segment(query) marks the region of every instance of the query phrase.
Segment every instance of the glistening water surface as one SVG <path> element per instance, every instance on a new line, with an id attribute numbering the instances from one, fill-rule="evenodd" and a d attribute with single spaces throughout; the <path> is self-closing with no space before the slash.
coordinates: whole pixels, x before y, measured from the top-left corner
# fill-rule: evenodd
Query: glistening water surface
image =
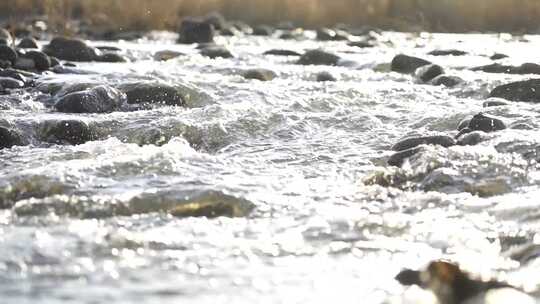
<path id="1" fill-rule="evenodd" d="M 90 44 L 118 46 L 132 63 L 77 63 L 78 75 L 41 75 L 37 86 L 82 82 L 96 82 L 113 85 L 132 81 L 157 80 L 184 87 L 191 92 L 188 107 L 159 107 L 138 111 L 103 114 L 63 114 L 48 107 L 48 94 L 20 91 L 2 97 L 0 124 L 22 129 L 30 145 L 0 150 L 0 201 L 14 206 L 0 211 L 0 298 L 3 303 L 415 303 L 422 291 L 402 288 L 393 278 L 403 267 L 420 268 L 432 259 L 447 258 L 456 261 L 472 272 L 503 279 L 532 292 L 540 288 L 540 260 L 518 261 L 509 254 L 516 246 L 540 243 L 540 169 L 535 160 L 540 138 L 538 104 L 514 102 L 506 106 L 482 108 L 485 97 L 496 85 L 533 76 L 470 72 L 471 67 L 492 63 L 489 57 L 495 52 L 510 54 L 505 63 L 539 62 L 540 37 L 500 35 L 401 34 L 387 32 L 377 35 L 377 47 L 364 49 L 348 46 L 344 42 L 292 41 L 263 37 L 218 37 L 216 41 L 230 49 L 236 58 L 212 59 L 199 55 L 194 45 L 175 45 L 173 34 L 155 33 L 136 42 L 94 42 Z M 424 146 L 399 169 L 385 164 L 394 143 L 407 136 L 433 134 L 457 135 L 456 126 L 462 118 L 481 111 L 502 118 L 510 128 L 486 135 L 487 139 L 476 146 Z M 448 74 L 461 77 L 465 82 L 453 88 L 420 84 L 411 76 L 388 71 L 388 64 L 397 53 L 416 55 L 442 65 Z M 194 197 L 252 202 L 256 208 L 246 217 L 176 217 L 162 209 Z M 54 145 L 37 139 L 48 122 L 77 118 L 99 129 L 99 139 L 79 145 Z M 296 57 L 262 55 L 267 49 L 278 48 L 300 51 L 321 47 L 342 56 L 339 66 L 305 66 L 296 64 Z M 240 71 L 253 67 L 273 70 L 278 76 L 269 82 L 244 79 Z M 430 50 L 456 48 L 469 52 L 467 56 L 428 56 Z M 174 50 L 187 54 L 167 61 L 152 60 L 155 51 Z M 316 82 L 315 74 L 326 70 L 338 79 L 334 82 Z"/>

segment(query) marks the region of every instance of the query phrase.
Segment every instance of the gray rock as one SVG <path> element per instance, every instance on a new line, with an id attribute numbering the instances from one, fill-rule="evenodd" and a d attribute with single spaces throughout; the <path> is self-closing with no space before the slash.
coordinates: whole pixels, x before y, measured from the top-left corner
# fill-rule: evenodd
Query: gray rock
<path id="1" fill-rule="evenodd" d="M 0 149 L 9 148 L 13 147 L 14 146 L 19 146 L 24 145 L 22 136 L 19 132 L 15 130 L 10 128 L 0 127 Z"/>
<path id="2" fill-rule="evenodd" d="M 37 41 L 32 37 L 26 37 L 22 39 L 17 46 L 18 48 L 27 49 L 38 49 L 39 47 Z"/>
<path id="3" fill-rule="evenodd" d="M 272 71 L 267 69 L 258 68 L 256 69 L 251 69 L 247 70 L 242 73 L 242 76 L 247 79 L 254 79 L 262 81 L 269 81 L 275 78 L 277 75 L 276 73 Z"/>
<path id="4" fill-rule="evenodd" d="M 391 70 L 396 72 L 408 74 L 414 72 L 420 67 L 431 64 L 431 62 L 423 59 L 402 54 L 399 54 L 394 57 L 391 63 Z"/>
<path id="5" fill-rule="evenodd" d="M 253 28 L 252 35 L 257 36 L 270 36 L 273 34 L 274 30 L 272 27 L 265 25 L 258 25 L 260 26 L 256 26 Z"/>
<path id="6" fill-rule="evenodd" d="M 392 166 L 401 167 L 405 160 L 405 159 L 414 155 L 421 151 L 423 149 L 420 147 L 414 147 L 409 149 L 408 149 L 397 152 L 390 156 L 388 160 L 387 161 L 388 165 Z"/>
<path id="7" fill-rule="evenodd" d="M 174 106 L 185 106 L 186 102 L 181 92 L 178 88 L 167 84 L 155 82 L 140 82 L 136 83 L 128 83 L 119 86 L 119 89 L 127 95 L 127 104 L 158 104 Z"/>
<path id="8" fill-rule="evenodd" d="M 483 114 L 484 113 L 480 113 L 473 116 L 470 120 L 465 128 L 461 129 L 456 138 L 458 138 L 464 134 L 466 134 L 475 131 L 492 132 L 502 130 L 507 128 L 503 121 L 497 118 Z"/>
<path id="9" fill-rule="evenodd" d="M 22 81 L 9 77 L 0 77 L 0 86 L 4 88 L 5 89 L 14 89 L 23 88 L 25 85 L 26 84 Z"/>
<path id="10" fill-rule="evenodd" d="M 305 52 L 300 58 L 297 62 L 298 64 L 307 65 L 337 65 L 340 59 L 340 57 L 336 55 L 319 49 L 311 50 Z"/>
<path id="11" fill-rule="evenodd" d="M 47 55 L 56 57 L 62 60 L 76 61 L 80 62 L 89 61 L 95 61 L 98 55 L 98 50 L 94 48 L 89 46 L 83 41 L 78 39 L 74 39 L 63 37 L 57 37 L 53 38 L 49 44 L 44 46 L 43 50 Z"/>
<path id="12" fill-rule="evenodd" d="M 93 127 L 89 126 L 86 122 L 78 120 L 62 120 L 60 121 L 48 122 L 44 129 L 44 140 L 48 142 L 59 144 L 67 144 L 76 145 L 97 139 L 97 131 Z"/>
<path id="13" fill-rule="evenodd" d="M 214 26 L 208 22 L 194 19 L 184 19 L 181 24 L 179 32 L 179 36 L 178 43 L 190 44 L 193 43 L 206 43 L 213 42 L 214 38 L 215 32 Z"/>
<path id="14" fill-rule="evenodd" d="M 184 53 L 168 50 L 162 50 L 164 51 L 159 51 L 154 54 L 153 56 L 154 60 L 159 61 L 166 61 L 180 56 L 184 56 L 185 55 Z"/>
<path id="15" fill-rule="evenodd" d="M 61 112 L 72 113 L 106 113 L 119 110 L 126 100 L 126 97 L 124 93 L 112 87 L 104 85 L 100 85 L 86 90 L 70 93 L 58 99 L 55 105 L 56 109 Z"/>
<path id="16" fill-rule="evenodd" d="M 483 107 L 487 107 L 502 106 L 508 105 L 508 104 L 504 99 L 498 98 L 490 98 L 483 102 Z"/>
<path id="17" fill-rule="evenodd" d="M 316 35 L 317 40 L 324 41 L 337 41 L 348 40 L 348 38 L 349 34 L 347 32 L 340 30 L 335 30 L 327 28 L 321 28 L 316 31 Z"/>
<path id="18" fill-rule="evenodd" d="M 412 137 L 404 139 L 392 146 L 392 150 L 397 151 L 401 151 L 416 147 L 423 144 L 428 145 L 439 145 L 445 147 L 449 147 L 455 145 L 456 141 L 452 137 L 444 135 L 433 135 L 435 136 L 430 136 Z"/>
<path id="19" fill-rule="evenodd" d="M 469 54 L 467 52 L 455 49 L 449 49 L 447 50 L 434 50 L 428 53 L 429 55 L 436 56 L 450 56 L 448 55 L 455 56 L 461 56 Z"/>
<path id="20" fill-rule="evenodd" d="M 230 58 L 234 57 L 230 51 L 225 48 L 221 46 L 214 46 L 212 47 L 208 47 L 201 49 L 201 50 L 200 54 L 206 57 L 209 57 L 213 59 L 221 57 L 222 58 Z"/>
<path id="21" fill-rule="evenodd" d="M 18 57 L 18 55 L 16 51 L 12 48 L 6 45 L 0 45 L 0 60 L 8 61 L 9 62 L 13 65 L 14 65 Z"/>
<path id="22" fill-rule="evenodd" d="M 40 51 L 36 51 L 32 50 L 33 51 L 27 51 L 20 57 L 32 59 L 33 60 L 35 69 L 39 71 L 43 71 L 48 70 L 51 66 L 51 61 L 48 55 Z"/>
<path id="23" fill-rule="evenodd" d="M 535 103 L 540 102 L 540 79 L 529 79 L 531 80 L 520 81 L 514 82 L 499 86 L 495 88 L 490 92 L 489 97 L 496 97 L 501 98 L 512 101 L 535 102 Z"/>
<path id="24" fill-rule="evenodd" d="M 463 79 L 460 78 L 456 76 L 440 75 L 431 80 L 430 82 L 431 84 L 436 86 L 443 85 L 447 87 L 453 87 L 463 82 Z"/>
<path id="25" fill-rule="evenodd" d="M 432 80 L 438 76 L 442 75 L 444 72 L 443 68 L 441 66 L 434 64 L 430 64 L 428 65 L 422 66 L 415 70 L 415 77 L 419 79 L 420 81 L 424 82 L 428 82 Z"/>
<path id="26" fill-rule="evenodd" d="M 119 54 L 113 53 L 107 53 L 97 56 L 96 61 L 102 62 L 117 63 L 121 63 L 129 61 L 123 56 Z"/>
<path id="27" fill-rule="evenodd" d="M 301 56 L 301 54 L 297 52 L 291 50 L 279 49 L 274 49 L 266 51 L 262 54 L 267 55 L 286 56 Z"/>
<path id="28" fill-rule="evenodd" d="M 487 139 L 485 133 L 481 131 L 475 131 L 463 135 L 457 140 L 457 144 L 463 146 L 472 146 L 477 144 Z"/>
<path id="29" fill-rule="evenodd" d="M 317 73 L 316 77 L 316 81 L 321 82 L 328 82 L 326 81 L 332 82 L 337 80 L 333 75 L 326 71 L 322 71 L 322 72 Z"/>

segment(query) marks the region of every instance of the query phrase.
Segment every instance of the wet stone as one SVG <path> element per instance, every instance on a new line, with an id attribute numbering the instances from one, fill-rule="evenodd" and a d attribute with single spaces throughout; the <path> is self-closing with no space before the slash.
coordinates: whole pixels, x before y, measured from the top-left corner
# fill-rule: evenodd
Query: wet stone
<path id="1" fill-rule="evenodd" d="M 177 57 L 186 55 L 184 53 L 168 50 L 162 50 L 164 51 L 159 51 L 154 54 L 153 56 L 154 60 L 159 61 L 165 61 L 176 58 Z"/>
<path id="2" fill-rule="evenodd" d="M 82 91 L 70 93 L 58 99 L 54 107 L 60 112 L 71 113 L 106 113 L 119 110 L 125 101 L 126 97 L 125 94 L 112 87 L 104 85 L 101 85 L 96 87 Z"/>
<path id="3" fill-rule="evenodd" d="M 477 144 L 483 141 L 487 140 L 486 134 L 484 132 L 480 131 L 475 131 L 462 135 L 457 141 L 457 145 L 466 146 L 472 146 Z"/>
<path id="4" fill-rule="evenodd" d="M 132 104 L 158 104 L 174 106 L 185 106 L 185 101 L 179 89 L 170 85 L 164 83 L 142 82 L 137 83 L 131 83 L 120 85 L 119 89 L 127 95 L 127 103 Z"/>
<path id="5" fill-rule="evenodd" d="M 420 67 L 431 64 L 431 62 L 423 59 L 402 54 L 399 54 L 394 57 L 391 63 L 391 70 L 395 72 L 409 74 L 414 72 Z"/>
<path id="6" fill-rule="evenodd" d="M 186 19 L 182 21 L 180 26 L 178 43 L 188 44 L 195 43 L 206 43 L 213 42 L 214 38 L 215 32 L 214 26 L 208 22 L 194 19 Z"/>
<path id="7" fill-rule="evenodd" d="M 459 137 L 464 134 L 469 133 L 473 131 L 482 131 L 487 133 L 502 130 L 507 128 L 503 121 L 497 118 L 486 115 L 482 113 L 480 113 L 473 116 L 470 120 L 465 128 L 461 129 L 456 137 Z"/>
<path id="8" fill-rule="evenodd" d="M 347 43 L 348 46 L 362 48 L 370 48 L 375 47 L 375 44 L 371 43 L 373 42 L 365 41 L 352 41 Z"/>
<path id="9" fill-rule="evenodd" d="M 4 40 L 6 43 L 6 45 L 10 45 L 13 40 L 13 38 L 9 31 L 3 28 L 0 28 L 0 39 Z"/>
<path id="10" fill-rule="evenodd" d="M 29 49 L 38 49 L 39 47 L 37 41 L 32 37 L 26 37 L 22 39 L 17 46 L 18 48 Z"/>
<path id="11" fill-rule="evenodd" d="M 510 57 L 504 54 L 498 53 L 496 53 L 491 56 L 490 57 L 491 60 L 498 60 Z"/>
<path id="12" fill-rule="evenodd" d="M 85 122 L 78 120 L 61 120 L 63 121 L 52 122 L 50 125 L 46 126 L 46 129 L 44 133 L 44 140 L 51 143 L 60 144 L 65 144 L 78 145 L 90 141 L 97 139 L 97 132 L 90 126 Z"/>
<path id="13" fill-rule="evenodd" d="M 422 148 L 420 147 L 414 147 L 408 149 L 397 152 L 393 154 L 389 157 L 387 161 L 388 165 L 392 166 L 401 167 L 406 159 L 416 154 L 422 150 Z"/>
<path id="14" fill-rule="evenodd" d="M 499 86 L 495 88 L 490 92 L 489 97 L 496 97 L 512 101 L 535 102 L 540 102 L 540 79 L 529 79 L 531 80 L 520 81 L 514 82 Z"/>
<path id="15" fill-rule="evenodd" d="M 201 217 L 214 218 L 222 216 L 229 217 L 243 217 L 248 215 L 255 208 L 254 204 L 246 200 L 223 194 L 214 192 L 209 192 L 197 197 L 193 198 L 188 202 L 184 204 L 180 204 L 169 210 L 170 214 L 177 217 Z"/>
<path id="16" fill-rule="evenodd" d="M 79 62 L 90 61 L 96 60 L 98 53 L 97 49 L 89 46 L 83 41 L 78 39 L 74 39 L 63 37 L 56 37 L 51 40 L 51 42 L 43 47 L 43 51 L 49 56 L 53 56 L 59 59 Z"/>
<path id="17" fill-rule="evenodd" d="M 252 35 L 257 36 L 270 36 L 273 34 L 274 30 L 272 27 L 265 25 L 258 25 L 260 26 L 255 26 L 253 29 Z"/>
<path id="18" fill-rule="evenodd" d="M 212 47 L 202 48 L 200 54 L 206 57 L 213 58 L 211 59 L 220 58 L 230 58 L 234 57 L 231 52 L 224 47 L 220 46 L 216 46 Z"/>
<path id="19" fill-rule="evenodd" d="M 305 52 L 300 58 L 297 62 L 298 64 L 307 65 L 337 65 L 340 59 L 340 57 L 336 55 L 319 49 L 311 50 Z"/>
<path id="20" fill-rule="evenodd" d="M 316 81 L 321 82 L 332 82 L 337 80 L 333 75 L 326 71 L 322 71 L 322 72 L 317 73 L 316 77 Z"/>
<path id="21" fill-rule="evenodd" d="M 438 76 L 443 74 L 444 72 L 443 68 L 441 66 L 434 64 L 430 64 L 418 68 L 415 72 L 415 77 L 419 79 L 420 81 L 424 82 L 428 82 Z"/>
<path id="22" fill-rule="evenodd" d="M 348 35 L 349 34 L 344 31 L 340 30 L 335 30 L 327 28 L 321 28 L 316 31 L 316 35 L 317 40 L 324 41 L 339 41 L 348 40 Z"/>
<path id="23" fill-rule="evenodd" d="M 9 77 L 0 77 L 0 86 L 4 88 L 5 89 L 15 89 L 22 88 L 26 85 L 25 84 L 23 81 L 19 80 Z"/>
<path id="24" fill-rule="evenodd" d="M 102 62 L 115 63 L 121 63 L 129 61 L 123 56 L 119 54 L 113 53 L 106 53 L 101 55 L 96 58 L 96 61 Z"/>
<path id="25" fill-rule="evenodd" d="M 0 149 L 9 148 L 16 146 L 24 145 L 22 135 L 17 131 L 13 129 L 4 127 L 0 127 Z"/>
<path id="26" fill-rule="evenodd" d="M 504 106 L 508 105 L 507 101 L 503 99 L 499 98 L 490 98 L 483 102 L 483 107 L 491 107 L 500 106 Z"/>
<path id="27" fill-rule="evenodd" d="M 439 145 L 445 147 L 449 147 L 455 145 L 456 141 L 452 137 L 444 135 L 433 135 L 435 136 L 430 136 L 412 137 L 404 139 L 393 145 L 391 149 L 395 151 L 401 151 L 416 147 L 423 144 L 430 145 Z"/>
<path id="28" fill-rule="evenodd" d="M 31 59 L 34 63 L 34 67 L 39 71 L 43 71 L 48 70 L 51 66 L 51 61 L 48 55 L 40 51 L 36 51 L 32 50 L 33 51 L 28 51 L 23 54 L 22 57 Z"/>
<path id="29" fill-rule="evenodd" d="M 463 56 L 468 54 L 467 52 L 455 49 L 450 49 L 448 50 L 434 50 L 428 53 L 429 55 L 436 56 Z"/>
<path id="30" fill-rule="evenodd" d="M 256 68 L 258 69 L 251 69 L 247 70 L 242 73 L 242 76 L 247 79 L 254 79 L 262 81 L 269 81 L 275 78 L 277 75 L 276 73 L 270 70 L 266 69 Z"/>
<path id="31" fill-rule="evenodd" d="M 12 65 L 15 64 L 16 60 L 17 60 L 18 56 L 17 52 L 12 48 L 6 45 L 0 45 L 0 60 L 7 61 L 11 63 Z"/>
<path id="32" fill-rule="evenodd" d="M 436 86 L 443 85 L 447 87 L 453 87 L 463 82 L 463 79 L 460 78 L 456 76 L 440 75 L 431 80 L 430 82 L 431 84 Z"/>
<path id="33" fill-rule="evenodd" d="M 301 54 L 297 52 L 291 50 L 279 49 L 274 49 L 266 51 L 262 54 L 267 55 L 286 56 L 301 56 Z"/>

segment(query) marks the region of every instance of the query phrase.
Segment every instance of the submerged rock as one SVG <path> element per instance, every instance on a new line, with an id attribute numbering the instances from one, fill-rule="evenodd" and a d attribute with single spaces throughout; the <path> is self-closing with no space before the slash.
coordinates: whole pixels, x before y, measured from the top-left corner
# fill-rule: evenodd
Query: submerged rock
<path id="1" fill-rule="evenodd" d="M 178 43 L 190 44 L 193 43 L 206 43 L 213 42 L 215 33 L 214 27 L 211 23 L 204 21 L 193 19 L 186 19 L 182 21 L 180 26 Z"/>
<path id="2" fill-rule="evenodd" d="M 496 97 L 501 98 L 512 101 L 535 102 L 540 102 L 540 79 L 529 79 L 531 80 L 520 81 L 514 82 L 499 86 L 495 88 L 490 92 L 489 97 Z"/>
<path id="3" fill-rule="evenodd" d="M 436 86 L 443 85 L 447 87 L 453 87 L 463 82 L 463 79 L 460 78 L 456 76 L 440 75 L 431 80 L 430 83 L 431 84 Z"/>
<path id="4" fill-rule="evenodd" d="M 485 132 L 479 131 L 473 131 L 471 132 L 463 135 L 459 137 L 457 141 L 457 145 L 466 146 L 472 146 L 477 144 L 488 139 L 486 136 Z"/>
<path id="5" fill-rule="evenodd" d="M 316 77 L 316 81 L 321 82 L 330 82 L 338 80 L 333 76 L 333 75 L 326 71 L 322 71 L 322 72 L 317 73 Z"/>
<path id="6" fill-rule="evenodd" d="M 170 50 L 162 50 L 164 51 L 159 51 L 154 54 L 153 56 L 154 60 L 159 61 L 166 61 L 180 56 L 184 56 L 185 54 L 183 53 Z"/>
<path id="7" fill-rule="evenodd" d="M 396 72 L 408 74 L 415 72 L 418 68 L 432 63 L 423 59 L 402 54 L 399 54 L 394 57 L 391 63 L 391 70 Z"/>
<path id="8" fill-rule="evenodd" d="M 119 63 L 127 62 L 128 60 L 123 56 L 119 54 L 113 53 L 107 53 L 97 56 L 95 60 L 100 62 Z"/>
<path id="9" fill-rule="evenodd" d="M 509 56 L 504 54 L 498 53 L 496 53 L 491 56 L 490 57 L 491 60 L 498 60 L 506 58 L 510 57 Z"/>
<path id="10" fill-rule="evenodd" d="M 352 41 L 347 43 L 348 46 L 362 48 L 370 48 L 375 47 L 375 43 L 374 45 L 373 43 L 368 41 L 363 41 L 364 40 L 360 41 Z"/>
<path id="11" fill-rule="evenodd" d="M 455 49 L 450 49 L 446 50 L 434 50 L 428 53 L 429 55 L 436 56 L 450 56 L 448 55 L 455 56 L 463 56 L 468 54 L 467 52 Z"/>
<path id="12" fill-rule="evenodd" d="M 428 82 L 437 77 L 441 75 L 445 72 L 441 66 L 434 64 L 430 64 L 418 68 L 415 72 L 415 77 L 419 79 L 420 81 L 424 82 Z"/>
<path id="13" fill-rule="evenodd" d="M 250 69 L 243 72 L 242 71 L 242 76 L 247 79 L 254 79 L 262 81 L 269 81 L 273 79 L 277 76 L 277 74 L 271 70 L 259 68 L 255 69 Z"/>
<path id="14" fill-rule="evenodd" d="M 231 52 L 224 47 L 220 46 L 212 46 L 210 47 L 202 48 L 200 54 L 206 57 L 209 57 L 213 59 L 220 57 L 223 58 L 230 58 L 234 57 Z"/>
<path id="15" fill-rule="evenodd" d="M 53 56 L 62 60 L 75 61 L 94 61 L 98 57 L 98 53 L 97 49 L 89 46 L 83 41 L 78 39 L 74 39 L 63 37 L 56 37 L 51 40 L 51 42 L 43 47 L 43 51 L 49 56 Z"/>
<path id="16" fill-rule="evenodd" d="M 0 127 L 0 149 L 9 148 L 13 147 L 14 146 L 19 146 L 24 145 L 22 135 L 17 131 L 13 129 L 4 127 Z"/>
<path id="17" fill-rule="evenodd" d="M 127 95 L 127 103 L 132 104 L 158 104 L 174 106 L 185 106 L 185 101 L 179 89 L 173 86 L 164 83 L 154 82 L 138 82 L 136 83 L 128 83 L 119 86 L 119 89 Z"/>
<path id="18" fill-rule="evenodd" d="M 483 102 L 483 107 L 487 107 L 502 106 L 508 105 L 508 104 L 504 99 L 492 97 Z"/>
<path id="19" fill-rule="evenodd" d="M 15 89 L 22 88 L 26 85 L 25 84 L 24 82 L 13 78 L 7 77 L 0 77 L 0 87 L 1 87 L 5 89 Z"/>
<path id="20" fill-rule="evenodd" d="M 473 116 L 468 122 L 466 127 L 462 128 L 456 137 L 457 138 L 464 134 L 469 133 L 473 131 L 482 131 L 487 133 L 502 130 L 507 128 L 503 121 L 497 118 L 483 114 L 484 113 L 480 113 Z M 460 125 L 464 125 L 461 122 Z"/>
<path id="21" fill-rule="evenodd" d="M 119 110 L 126 100 L 125 94 L 116 89 L 106 85 L 101 85 L 86 90 L 70 93 L 58 99 L 55 105 L 56 109 L 61 112 L 72 113 L 106 113 Z"/>
<path id="22" fill-rule="evenodd" d="M 51 143 L 77 145 L 97 139 L 97 131 L 95 130 L 84 121 L 76 120 L 63 120 L 61 121 L 47 122 L 44 132 L 44 140 Z"/>
<path id="23" fill-rule="evenodd" d="M 12 48 L 10 46 L 4 45 L 0 45 L 0 60 L 6 61 L 11 63 L 11 65 L 14 65 L 18 57 L 18 55 L 16 51 Z"/>
<path id="24" fill-rule="evenodd" d="M 32 37 L 26 37 L 22 39 L 17 46 L 18 48 L 29 49 L 38 49 L 39 47 L 37 41 Z"/>
<path id="25" fill-rule="evenodd" d="M 416 154 L 422 150 L 422 148 L 420 147 L 414 147 L 408 149 L 402 150 L 393 154 L 389 157 L 387 161 L 388 165 L 392 166 L 401 167 L 406 159 Z"/>
<path id="26" fill-rule="evenodd" d="M 445 147 L 449 147 L 455 145 L 456 141 L 452 137 L 444 135 L 435 135 L 431 136 L 412 137 L 404 139 L 393 145 L 391 149 L 395 151 L 401 151 L 416 147 L 423 144 L 430 145 L 439 145 Z"/>
<path id="27" fill-rule="evenodd" d="M 305 52 L 300 58 L 297 62 L 298 64 L 307 65 L 337 65 L 340 59 L 340 57 L 336 55 L 319 49 L 311 50 Z"/>
<path id="28" fill-rule="evenodd" d="M 286 56 L 301 56 L 301 54 L 297 52 L 291 50 L 279 49 L 274 49 L 266 51 L 262 54 L 267 55 Z"/>

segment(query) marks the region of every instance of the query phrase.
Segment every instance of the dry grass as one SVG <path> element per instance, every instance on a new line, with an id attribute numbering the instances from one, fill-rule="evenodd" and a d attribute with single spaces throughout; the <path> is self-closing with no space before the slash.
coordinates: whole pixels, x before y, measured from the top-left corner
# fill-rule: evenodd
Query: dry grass
<path id="1" fill-rule="evenodd" d="M 457 31 L 485 30 L 496 31 L 537 31 L 540 17 L 540 1 L 535 0 L 332 0 L 106 0 L 0 0 L 0 15 L 18 21 L 20 17 L 47 13 L 52 24 L 58 27 L 65 26 L 65 21 L 71 18 L 80 18 L 97 27 L 121 29 L 172 29 L 177 25 L 179 17 L 191 15 L 203 15 L 213 11 L 222 12 L 227 18 L 243 20 L 252 23 L 273 23 L 290 20 L 304 26 L 332 25 L 338 23 L 345 23 L 353 25 L 371 25 L 406 30 Z"/>

